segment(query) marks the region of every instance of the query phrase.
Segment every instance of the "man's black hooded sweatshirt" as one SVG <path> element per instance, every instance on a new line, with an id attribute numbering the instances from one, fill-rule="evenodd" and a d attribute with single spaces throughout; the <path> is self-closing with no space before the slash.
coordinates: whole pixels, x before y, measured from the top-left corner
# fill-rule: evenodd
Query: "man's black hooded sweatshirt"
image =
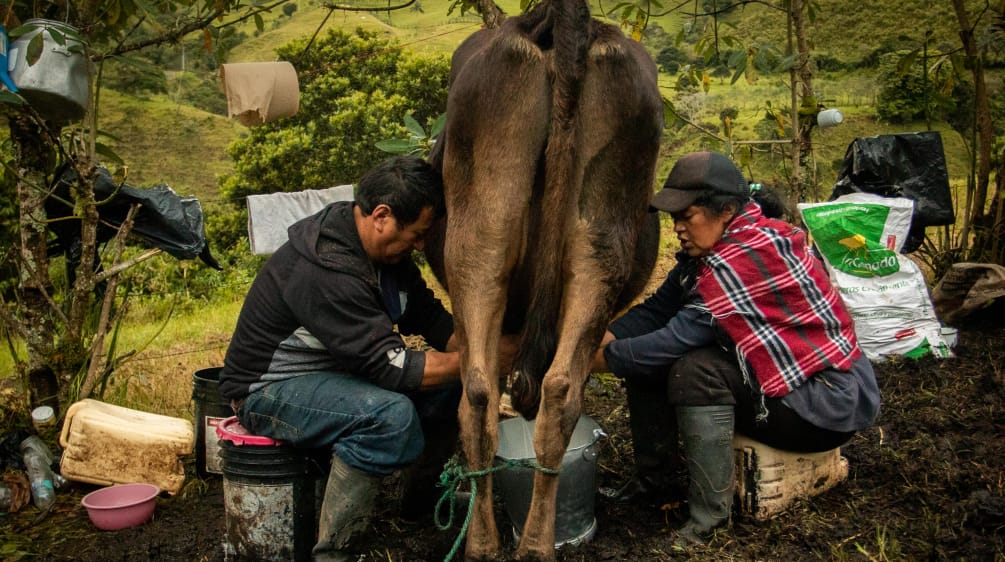
<path id="1" fill-rule="evenodd" d="M 360 376 L 383 388 L 404 392 L 418 389 L 424 369 L 425 354 L 407 349 L 400 335 L 422 335 L 431 346 L 442 351 L 453 331 L 452 318 L 426 284 L 411 258 L 394 265 L 374 264 L 365 253 L 354 222 L 352 202 L 337 202 L 289 227 L 289 240 L 269 258 L 255 279 L 243 304 L 220 378 L 219 392 L 227 399 L 240 399 L 270 382 L 321 371 L 340 376 Z"/>

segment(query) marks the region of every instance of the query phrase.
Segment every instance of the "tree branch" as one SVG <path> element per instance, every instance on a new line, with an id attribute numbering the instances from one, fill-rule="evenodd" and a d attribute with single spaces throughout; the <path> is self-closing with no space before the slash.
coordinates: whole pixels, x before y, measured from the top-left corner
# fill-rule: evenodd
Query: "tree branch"
<path id="1" fill-rule="evenodd" d="M 226 23 L 216 26 L 217 29 L 221 29 L 241 22 L 259 13 L 266 12 L 270 12 L 272 8 L 275 8 L 292 0 L 279 0 L 276 2 L 251 11 L 246 14 Z"/>
<path id="2" fill-rule="evenodd" d="M 163 252 L 160 248 L 153 248 L 138 256 L 124 262 L 120 262 L 95 276 L 95 281 L 98 283 L 105 281 L 127 269 L 135 265 L 158 255 Z"/>
<path id="3" fill-rule="evenodd" d="M 406 2 L 395 6 L 379 7 L 361 7 L 338 4 L 334 4 L 326 3 L 322 5 L 323 7 L 334 10 L 341 10 L 353 12 L 375 12 L 394 11 L 408 7 L 414 4 L 417 0 L 409 0 Z"/>
<path id="4" fill-rule="evenodd" d="M 97 53 L 91 56 L 93 62 L 99 62 L 105 59 L 142 49 L 151 46 L 167 43 L 174 43 L 186 35 L 210 26 L 213 20 L 224 14 L 224 10 L 214 10 L 212 13 L 189 22 L 162 35 L 119 45 L 107 53 Z"/>
<path id="5" fill-rule="evenodd" d="M 664 107 L 668 108 L 671 113 L 677 118 L 694 128 L 711 137 L 722 142 L 727 142 L 727 139 L 724 138 L 694 122 L 685 117 L 678 112 L 670 105 L 664 104 Z"/>
<path id="6" fill-rule="evenodd" d="M 0 300 L 0 320 L 6 329 L 14 332 L 19 337 L 27 342 L 31 340 L 31 335 L 24 325 L 14 313 L 10 311 L 5 301 Z"/>
<path id="7" fill-rule="evenodd" d="M 118 273 L 125 269 L 133 260 L 126 262 L 120 262 L 128 234 L 132 229 L 135 217 L 141 206 L 137 204 L 131 206 L 114 239 L 115 255 L 113 259 L 114 267 L 94 277 L 95 286 L 103 280 L 107 280 L 108 284 L 105 291 L 94 340 L 91 347 L 91 355 L 87 370 L 78 399 L 88 398 L 96 383 L 98 378 L 100 359 L 104 349 L 104 342 L 108 331 L 109 321 L 117 287 Z M 155 250 L 144 252 L 145 256 Z M 157 248 L 153 256 L 161 251 Z"/>

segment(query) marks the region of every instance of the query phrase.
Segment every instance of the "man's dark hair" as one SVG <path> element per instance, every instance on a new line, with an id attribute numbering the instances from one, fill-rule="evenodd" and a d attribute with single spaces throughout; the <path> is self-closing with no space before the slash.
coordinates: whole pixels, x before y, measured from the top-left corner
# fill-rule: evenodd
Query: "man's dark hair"
<path id="1" fill-rule="evenodd" d="M 386 159 L 366 172 L 360 180 L 355 195 L 355 200 L 364 215 L 370 215 L 378 205 L 385 204 L 389 206 L 402 228 L 417 221 L 423 209 L 432 206 L 435 217 L 441 217 L 445 212 L 442 176 L 424 160 L 410 156 L 397 156 Z"/>

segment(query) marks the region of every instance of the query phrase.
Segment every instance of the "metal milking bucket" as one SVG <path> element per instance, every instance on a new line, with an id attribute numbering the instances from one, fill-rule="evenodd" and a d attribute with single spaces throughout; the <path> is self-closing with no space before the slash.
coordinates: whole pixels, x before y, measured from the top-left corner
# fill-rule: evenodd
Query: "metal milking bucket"
<path id="1" fill-rule="evenodd" d="M 67 122 L 82 118 L 89 104 L 89 84 L 91 65 L 83 50 L 83 45 L 77 37 L 77 30 L 66 23 L 43 19 L 31 19 L 24 22 L 24 26 L 33 26 L 33 29 L 14 40 L 10 45 L 8 65 L 11 77 L 18 88 L 19 92 L 38 113 L 47 119 L 59 122 Z M 28 44 L 41 33 L 43 47 L 40 57 L 31 65 L 27 64 Z M 65 39 L 61 43 L 53 37 L 53 32 Z"/>
<path id="2" fill-rule="evenodd" d="M 576 546 L 590 541 L 596 532 L 596 522 L 594 510 L 596 465 L 601 439 L 607 436 L 596 422 L 584 414 L 578 421 L 564 455 L 559 476 L 556 503 L 555 547 Z M 500 491 L 505 508 L 513 525 L 514 538 L 518 540 L 528 514 L 533 488 L 534 468 L 511 466 L 494 474 L 494 481 Z M 533 445 L 534 423 L 519 417 L 502 421 L 498 427 L 499 442 L 496 463 L 502 464 L 515 460 L 531 461 L 536 457 Z"/>

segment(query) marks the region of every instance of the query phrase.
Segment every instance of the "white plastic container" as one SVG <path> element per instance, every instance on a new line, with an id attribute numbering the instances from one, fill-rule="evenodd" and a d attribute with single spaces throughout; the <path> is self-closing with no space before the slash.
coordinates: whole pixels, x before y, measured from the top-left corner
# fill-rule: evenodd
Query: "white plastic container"
<path id="1" fill-rule="evenodd" d="M 108 486 L 115 484 L 138 483 L 152 483 L 173 496 L 180 490 L 184 482 L 184 467 L 180 457 L 193 454 L 194 432 L 191 422 L 184 419 L 144 412 L 89 399 L 72 404 L 67 412 L 60 437 L 60 443 L 64 450 L 60 464 L 60 472 L 66 479 Z"/>
<path id="2" fill-rule="evenodd" d="M 849 467 L 847 459 L 841 456 L 839 448 L 817 453 L 800 453 L 783 451 L 738 434 L 734 438 L 736 490 L 741 513 L 756 520 L 768 520 L 789 507 L 795 499 L 815 496 L 829 490 L 848 476 Z"/>
<path id="3" fill-rule="evenodd" d="M 835 126 L 843 122 L 843 116 L 840 110 L 831 108 L 820 111 L 817 115 L 818 126 L 825 128 Z"/>

